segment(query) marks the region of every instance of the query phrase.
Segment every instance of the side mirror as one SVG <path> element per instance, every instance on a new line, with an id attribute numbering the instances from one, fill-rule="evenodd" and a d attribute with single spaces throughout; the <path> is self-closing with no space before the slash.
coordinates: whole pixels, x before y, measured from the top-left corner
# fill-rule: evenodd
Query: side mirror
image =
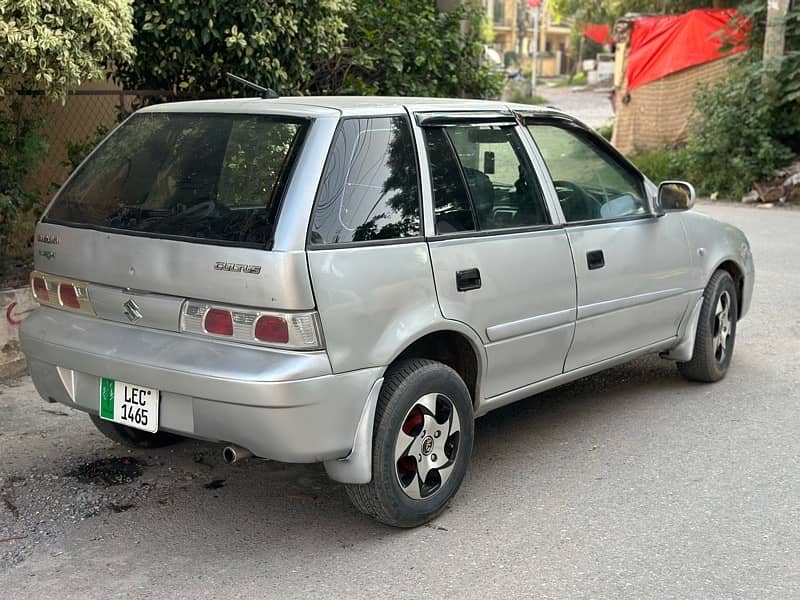
<path id="1" fill-rule="evenodd" d="M 696 201 L 696 192 L 694 188 L 690 183 L 683 181 L 671 181 L 663 181 L 659 186 L 658 191 L 658 201 L 661 211 L 683 211 L 691 209 L 694 205 Z"/>

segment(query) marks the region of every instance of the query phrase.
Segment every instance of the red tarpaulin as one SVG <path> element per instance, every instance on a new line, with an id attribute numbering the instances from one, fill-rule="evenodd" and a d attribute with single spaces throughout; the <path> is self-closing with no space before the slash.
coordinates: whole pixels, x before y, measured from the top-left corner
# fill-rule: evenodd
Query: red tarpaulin
<path id="1" fill-rule="evenodd" d="M 707 10 L 699 9 L 681 15 L 640 18 L 634 21 L 626 69 L 628 84 L 628 91 L 686 68 L 712 61 L 731 54 L 745 50 L 745 46 L 739 46 L 725 53 L 719 51 L 726 39 L 732 39 L 741 44 L 745 35 L 743 29 L 734 30 L 728 29 L 724 36 L 720 33 L 737 14 L 734 9 Z"/>
<path id="2" fill-rule="evenodd" d="M 610 35 L 610 29 L 608 25 L 592 24 L 587 24 L 582 27 L 581 32 L 584 36 L 601 45 L 612 42 L 613 40 Z"/>

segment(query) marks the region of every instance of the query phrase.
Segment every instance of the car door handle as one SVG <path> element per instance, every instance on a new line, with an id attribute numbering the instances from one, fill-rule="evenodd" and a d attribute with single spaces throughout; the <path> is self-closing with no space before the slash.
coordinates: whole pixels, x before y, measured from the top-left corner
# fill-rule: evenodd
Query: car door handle
<path id="1" fill-rule="evenodd" d="M 473 268 L 465 270 L 459 271 L 456 274 L 457 291 L 466 291 L 478 289 L 480 288 L 482 284 L 480 272 L 478 268 Z"/>
<path id="2" fill-rule="evenodd" d="M 599 269 L 605 266 L 604 255 L 602 250 L 593 250 L 587 252 L 586 256 L 587 260 L 587 265 L 589 270 Z"/>

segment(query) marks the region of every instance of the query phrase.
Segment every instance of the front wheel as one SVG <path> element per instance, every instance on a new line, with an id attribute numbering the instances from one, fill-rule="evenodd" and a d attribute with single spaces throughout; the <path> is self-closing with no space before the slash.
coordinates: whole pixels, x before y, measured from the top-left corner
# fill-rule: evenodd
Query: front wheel
<path id="1" fill-rule="evenodd" d="M 372 479 L 368 484 L 345 486 L 352 503 L 361 511 L 384 523 L 398 527 L 414 527 L 429 521 L 442 511 L 461 485 L 467 469 L 473 445 L 474 421 L 470 394 L 463 380 L 453 369 L 441 363 L 426 359 L 412 359 L 396 364 L 386 375 L 376 408 L 372 455 Z"/>
<path id="2" fill-rule="evenodd" d="M 693 357 L 690 361 L 677 364 L 680 373 L 689 380 L 704 382 L 714 382 L 723 378 L 728 370 L 733 353 L 738 315 L 738 300 L 735 282 L 728 272 L 720 270 L 714 273 L 705 290 L 696 334 Z"/>

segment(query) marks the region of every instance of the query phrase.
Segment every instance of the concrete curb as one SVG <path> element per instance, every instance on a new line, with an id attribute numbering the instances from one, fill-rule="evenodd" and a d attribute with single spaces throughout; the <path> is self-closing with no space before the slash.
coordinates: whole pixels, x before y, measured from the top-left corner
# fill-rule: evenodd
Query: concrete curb
<path id="1" fill-rule="evenodd" d="M 19 324 L 38 306 L 33 298 L 29 287 L 20 288 L 0 291 L 0 378 L 12 378 L 23 374 L 26 370 L 26 360 L 19 347 Z"/>

